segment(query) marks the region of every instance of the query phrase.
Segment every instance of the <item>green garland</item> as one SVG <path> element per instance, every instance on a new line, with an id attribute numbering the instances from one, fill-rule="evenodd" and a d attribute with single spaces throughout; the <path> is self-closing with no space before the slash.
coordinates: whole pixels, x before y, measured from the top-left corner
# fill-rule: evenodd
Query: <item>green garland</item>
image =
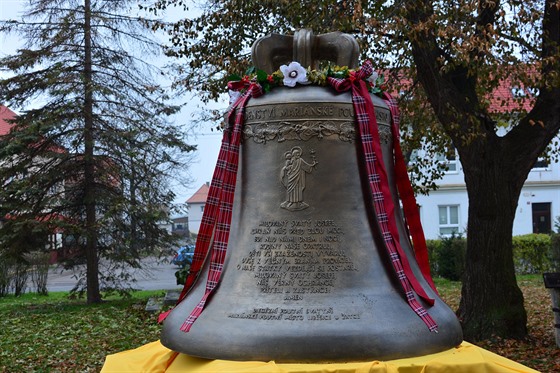
<path id="1" fill-rule="evenodd" d="M 277 70 L 271 74 L 268 74 L 264 71 L 251 66 L 243 76 L 236 74 L 229 75 L 228 82 L 236 82 L 240 81 L 251 82 L 255 82 L 259 83 L 265 92 L 269 92 L 272 88 L 284 86 L 284 76 L 280 69 Z M 326 86 L 328 77 L 340 79 L 345 79 L 349 77 L 359 70 L 359 68 L 351 69 L 346 66 L 340 66 L 330 65 L 322 69 L 315 69 L 307 68 L 306 71 L 307 84 L 311 85 Z M 387 90 L 387 83 L 383 74 L 380 74 L 372 80 L 365 80 L 368 84 L 368 89 L 372 94 L 380 95 Z"/>

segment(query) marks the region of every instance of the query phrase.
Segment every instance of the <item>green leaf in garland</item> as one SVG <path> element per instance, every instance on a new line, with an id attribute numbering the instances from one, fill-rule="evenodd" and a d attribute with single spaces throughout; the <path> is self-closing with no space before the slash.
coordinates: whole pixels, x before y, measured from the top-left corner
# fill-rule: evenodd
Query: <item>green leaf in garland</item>
<path id="1" fill-rule="evenodd" d="M 262 84 L 264 82 L 268 81 L 268 75 L 265 71 L 258 69 L 256 72 L 257 81 Z"/>
<path id="2" fill-rule="evenodd" d="M 228 78 L 228 82 L 231 81 L 238 81 L 242 80 L 242 77 L 240 75 L 236 74 L 230 74 Z"/>
<path id="3" fill-rule="evenodd" d="M 349 71 L 347 67 L 335 67 L 337 68 L 332 71 L 332 74 L 335 78 L 344 79 L 348 77 L 349 73 Z"/>
<path id="4" fill-rule="evenodd" d="M 237 74 L 233 74 L 229 76 L 229 81 L 248 79 L 252 81 L 257 81 L 261 86 L 264 92 L 269 93 L 274 87 L 283 86 L 283 76 L 282 71 L 278 70 L 269 75 L 264 71 L 252 66 L 247 69 L 246 74 L 241 77 Z M 327 78 L 331 77 L 339 79 L 345 79 L 349 77 L 351 72 L 359 71 L 359 69 L 351 69 L 347 66 L 338 66 L 330 64 L 326 64 L 324 68 L 315 70 L 310 68 L 306 69 L 307 78 L 310 84 L 321 86 L 327 85 Z M 373 93 L 379 96 L 387 89 L 385 77 L 381 74 L 373 85 L 368 82 L 367 88 L 369 92 Z"/>
<path id="5" fill-rule="evenodd" d="M 275 85 L 281 85 L 283 78 L 279 73 L 274 73 L 272 74 L 273 80 Z"/>

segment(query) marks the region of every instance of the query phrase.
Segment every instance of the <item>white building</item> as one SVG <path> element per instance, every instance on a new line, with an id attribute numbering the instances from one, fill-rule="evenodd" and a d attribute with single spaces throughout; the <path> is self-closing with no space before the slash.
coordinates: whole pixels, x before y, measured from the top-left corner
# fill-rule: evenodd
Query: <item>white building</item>
<path id="1" fill-rule="evenodd" d="M 548 233 L 554 229 L 554 220 L 560 216 L 560 164 L 554 163 L 547 164 L 543 161 L 539 161 L 529 174 L 520 195 L 513 227 L 513 235 L 520 235 L 532 233 Z M 421 195 L 417 196 L 417 202 L 420 207 L 420 214 L 425 235 L 427 239 L 436 239 L 443 235 L 448 235 L 453 232 L 460 233 L 465 233 L 468 219 L 468 200 L 462 167 L 459 160 L 448 163 L 450 169 L 438 183 L 440 189 L 430 192 L 429 196 Z"/>
<path id="2" fill-rule="evenodd" d="M 189 231 L 193 234 L 198 234 L 200 227 L 204 210 L 205 205 L 209 190 L 209 183 L 205 183 L 186 201 L 188 210 L 188 225 Z"/>
<path id="3" fill-rule="evenodd" d="M 534 233 L 548 233 L 555 229 L 554 222 L 560 215 L 560 164 L 554 162 L 548 163 L 539 159 L 535 166 L 529 174 L 520 195 L 516 212 L 513 229 L 513 236 Z M 459 159 L 446 160 L 450 170 L 437 183 L 440 189 L 430 192 L 429 196 L 421 195 L 417 196 L 417 202 L 420 207 L 420 214 L 425 235 L 427 239 L 436 239 L 441 236 L 453 233 L 466 233 L 468 214 L 468 199 L 462 166 Z M 493 93 L 489 97 L 489 112 L 502 116 L 502 120 L 506 122 L 520 113 L 525 113 L 531 110 L 538 90 L 528 87 L 522 88 L 508 78 L 499 82 Z M 504 125 L 497 128 L 497 136 L 504 136 L 508 130 Z"/>

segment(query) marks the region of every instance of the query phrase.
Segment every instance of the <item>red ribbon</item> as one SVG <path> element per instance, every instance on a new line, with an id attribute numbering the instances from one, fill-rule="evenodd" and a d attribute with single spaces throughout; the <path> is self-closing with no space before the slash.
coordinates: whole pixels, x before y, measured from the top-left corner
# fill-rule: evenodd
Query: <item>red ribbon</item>
<path id="1" fill-rule="evenodd" d="M 431 331 L 437 331 L 437 325 L 415 297 L 414 292 L 430 305 L 434 305 L 434 300 L 428 296 L 411 269 L 409 261 L 400 244 L 395 215 L 395 209 L 388 182 L 387 172 L 384 165 L 376 118 L 372 101 L 364 79 L 372 75 L 373 69 L 370 61 L 366 61 L 360 70 L 347 79 L 327 78 L 327 82 L 339 92 L 351 90 L 354 109 L 359 131 L 370 190 L 377 219 L 388 252 L 394 269 L 406 295 L 408 304 L 425 323 Z"/>
<path id="2" fill-rule="evenodd" d="M 208 299 L 211 295 L 220 281 L 228 243 L 239 159 L 239 152 L 245 107 L 250 97 L 258 97 L 262 95 L 263 91 L 260 84 L 242 81 L 231 84 L 236 90 L 246 90 L 233 104 L 228 116 L 228 126 L 225 130 L 217 163 L 210 187 L 195 248 L 193 259 L 186 281 L 177 304 L 183 300 L 194 285 L 207 258 L 210 257 L 210 265 L 205 292 L 202 298 L 182 325 L 180 330 L 187 332 L 202 312 Z M 157 321 L 162 322 L 168 315 L 169 311 L 160 315 Z"/>
<path id="3" fill-rule="evenodd" d="M 395 160 L 395 168 L 396 182 L 400 197 L 403 204 L 403 208 L 410 235 L 412 238 L 414 251 L 416 260 L 425 279 L 433 290 L 438 293 L 430 273 L 430 269 L 427 246 L 421 222 L 418 208 L 410 180 L 408 175 L 408 171 L 400 145 L 400 139 L 399 128 L 400 116 L 397 103 L 389 94 L 384 93 L 384 100 L 389 107 L 391 114 L 393 125 L 392 124 L 393 145 Z"/>

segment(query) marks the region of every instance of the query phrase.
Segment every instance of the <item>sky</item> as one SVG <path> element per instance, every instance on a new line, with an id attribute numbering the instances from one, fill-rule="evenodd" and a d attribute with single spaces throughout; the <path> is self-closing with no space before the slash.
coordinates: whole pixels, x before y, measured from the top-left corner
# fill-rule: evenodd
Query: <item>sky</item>
<path id="1" fill-rule="evenodd" d="M 176 204 L 183 204 L 203 183 L 211 181 L 221 142 L 222 133 L 210 129 L 215 125 L 210 123 L 194 126 L 193 124 L 196 117 L 196 112 L 207 106 L 198 100 L 196 92 L 191 92 L 191 94 L 184 98 L 188 103 L 179 115 L 175 118 L 175 122 L 179 123 L 183 123 L 189 128 L 193 128 L 188 131 L 189 136 L 187 140 L 190 144 L 197 144 L 197 150 L 194 155 L 192 162 L 184 172 L 192 181 L 186 186 L 177 185 L 175 182 L 172 187 L 177 197 L 175 201 Z M 19 13 L 24 9 L 24 5 L 29 0 L 0 0 L 0 20 L 17 18 Z M 8 36 L 0 35 L 0 56 L 4 56 L 14 52 L 20 42 L 17 36 L 11 35 Z M 227 107 L 227 103 L 210 104 L 215 108 Z M 176 11 L 174 11 L 174 18 L 178 17 Z"/>

